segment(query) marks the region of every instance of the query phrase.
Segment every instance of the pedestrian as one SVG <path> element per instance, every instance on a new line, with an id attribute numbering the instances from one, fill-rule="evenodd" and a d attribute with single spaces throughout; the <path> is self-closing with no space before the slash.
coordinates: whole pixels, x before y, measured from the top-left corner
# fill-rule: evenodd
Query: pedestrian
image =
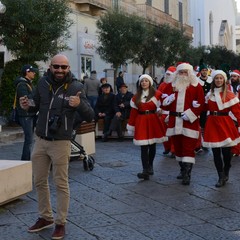
<path id="1" fill-rule="evenodd" d="M 98 92 L 98 95 L 101 95 L 102 93 L 102 85 L 106 83 L 107 83 L 107 79 L 108 78 L 104 77 L 100 79 L 100 84 Z M 110 91 L 113 92 L 113 89 L 111 85 L 110 86 Z"/>
<path id="2" fill-rule="evenodd" d="M 74 115 L 77 110 L 82 120 L 89 122 L 94 118 L 94 113 L 87 100 L 83 89 L 83 85 L 73 76 L 70 70 L 69 61 L 65 55 L 58 54 L 51 59 L 50 70 L 47 75 L 42 77 L 39 81 L 36 90 L 36 94 L 34 95 L 35 107 L 30 107 L 28 103 L 24 97 L 20 99 L 21 103 L 21 107 L 30 112 L 39 110 L 39 116 L 36 128 L 36 133 L 37 137 L 35 143 L 31 159 L 32 163 L 34 182 L 36 188 L 38 199 L 38 203 L 39 217 L 36 223 L 27 230 L 32 233 L 50 227 L 55 223 L 55 229 L 51 239 L 62 239 L 65 234 L 65 225 L 68 212 L 70 195 L 69 191 L 68 172 L 69 163 L 71 148 L 71 140 L 73 128 Z M 51 205 L 49 184 L 48 181 L 51 164 L 53 178 L 56 188 L 56 216 L 54 222 L 53 211 Z"/>
<path id="3" fill-rule="evenodd" d="M 103 134 L 103 140 L 105 143 L 108 139 L 108 133 L 112 118 L 113 118 L 114 114 L 114 104 L 115 94 L 111 92 L 111 85 L 108 83 L 106 83 L 102 85 L 102 94 L 99 96 L 98 96 L 96 104 L 94 109 L 95 113 L 95 120 L 97 123 L 99 119 L 103 119 L 104 123 Z"/>
<path id="4" fill-rule="evenodd" d="M 34 104 L 33 99 L 34 91 L 34 87 L 32 83 L 35 77 L 36 71 L 37 73 L 37 69 L 32 66 L 28 64 L 27 64 L 22 67 L 21 72 L 22 76 L 18 77 L 15 81 L 17 101 L 17 110 L 19 118 L 19 122 L 23 130 L 24 136 L 24 142 L 22 151 L 21 160 L 30 160 L 31 156 L 31 153 L 34 140 L 34 131 L 36 120 L 37 117 L 35 112 L 30 112 L 26 111 L 20 107 L 19 100 L 20 97 L 27 96 L 31 104 Z"/>
<path id="5" fill-rule="evenodd" d="M 176 67 L 174 66 L 169 66 L 166 71 L 163 78 L 162 82 L 159 85 L 158 90 L 161 92 L 163 92 L 166 85 L 170 83 L 172 81 L 172 77 L 175 71 L 176 71 Z M 173 143 L 172 145 L 171 137 L 168 137 L 168 141 L 163 142 L 164 151 L 163 152 L 164 155 L 171 153 L 170 157 L 173 158 L 175 157 L 174 148 Z M 167 128 L 169 116 L 169 111 L 168 111 L 161 109 L 160 114 L 160 119 L 165 127 L 165 128 L 167 132 Z"/>
<path id="6" fill-rule="evenodd" d="M 229 172 L 231 165 L 231 157 L 232 159 L 231 147 L 237 145 L 240 141 L 238 129 L 236 128 L 232 119 L 229 113 L 232 112 L 236 118 L 239 126 L 240 122 L 240 110 L 239 101 L 238 97 L 234 95 L 234 93 L 228 90 L 227 83 L 227 76 L 225 72 L 221 70 L 216 70 L 212 72 L 212 76 L 213 80 L 210 91 L 206 96 L 206 108 L 209 112 L 206 123 L 204 133 L 204 137 L 203 146 L 207 147 L 212 148 L 213 155 L 214 159 L 214 163 L 219 177 L 218 181 L 215 186 L 220 187 L 224 186 L 226 182 L 229 178 Z"/>
<path id="7" fill-rule="evenodd" d="M 171 140 L 174 146 L 175 156 L 180 166 L 180 174 L 176 177 L 182 180 L 182 185 L 189 185 L 190 183 L 192 167 L 195 162 L 195 152 L 194 152 L 199 136 L 199 116 L 202 110 L 204 103 L 204 94 L 202 88 L 197 79 L 193 71 L 193 67 L 188 63 L 180 63 L 177 67 L 173 77 L 172 82 L 165 87 L 163 93 L 163 103 L 164 109 L 169 111 L 169 120 L 166 135 L 171 137 Z"/>
<path id="8" fill-rule="evenodd" d="M 117 78 L 116 79 L 117 94 L 118 93 L 120 92 L 120 87 L 124 84 L 125 84 L 123 76 L 123 72 L 121 71 L 120 71 Z"/>
<path id="9" fill-rule="evenodd" d="M 94 109 L 98 96 L 100 84 L 100 82 L 97 78 L 97 73 L 94 69 L 90 74 L 90 78 L 86 78 L 84 84 L 84 89 L 86 93 L 87 97 L 88 100 L 92 108 Z"/>
<path id="10" fill-rule="evenodd" d="M 110 125 L 109 130 L 107 133 L 107 137 L 111 135 L 112 133 L 112 131 L 116 131 L 118 136 L 118 140 L 122 142 L 124 138 L 122 130 L 123 130 L 122 127 L 123 123 L 129 119 L 131 107 L 130 104 L 130 102 L 133 96 L 133 93 L 129 91 L 128 90 L 128 86 L 124 84 L 120 87 L 120 92 L 115 96 L 114 107 L 115 114 L 112 120 Z"/>
<path id="11" fill-rule="evenodd" d="M 129 134 L 130 135 L 134 134 L 133 143 L 141 147 L 142 172 L 138 173 L 137 176 L 140 179 L 148 180 L 150 175 L 154 174 L 153 164 L 156 153 L 156 143 L 161 143 L 167 140 L 165 136 L 165 131 L 164 127 L 161 123 L 159 118 L 157 114 L 157 108 L 159 107 L 160 103 L 161 92 L 154 89 L 153 85 L 153 81 L 152 77 L 147 74 L 143 74 L 139 79 L 139 86 L 137 92 L 133 97 L 130 103 L 132 108 L 130 113 L 130 117 L 127 125 L 127 129 Z"/>
<path id="12" fill-rule="evenodd" d="M 212 79 L 212 77 L 208 75 L 208 67 L 205 63 L 201 63 L 199 67 L 199 75 L 198 80 L 203 89 L 204 93 L 204 97 L 208 93 L 211 87 Z M 203 110 L 200 115 L 200 133 L 199 140 L 196 147 L 195 152 L 198 153 L 202 151 L 202 140 L 205 125 L 207 116 L 207 111 Z M 207 148 L 203 148 L 205 150 L 207 150 Z"/>

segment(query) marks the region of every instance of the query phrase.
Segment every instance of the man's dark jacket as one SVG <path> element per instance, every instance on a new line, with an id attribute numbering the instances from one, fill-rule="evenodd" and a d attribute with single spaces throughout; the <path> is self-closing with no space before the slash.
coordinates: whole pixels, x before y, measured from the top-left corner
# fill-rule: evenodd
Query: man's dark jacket
<path id="1" fill-rule="evenodd" d="M 54 80 L 51 72 L 49 72 L 39 80 L 36 89 L 36 93 L 33 98 L 35 102 L 36 106 L 34 109 L 30 107 L 30 111 L 39 111 L 37 124 L 36 129 L 36 135 L 42 137 L 46 137 L 53 138 L 57 140 L 70 140 L 72 137 L 73 125 L 74 121 L 75 111 L 77 111 L 83 121 L 91 122 L 94 118 L 94 112 L 89 104 L 84 91 L 83 86 L 72 74 L 73 73 L 69 72 L 66 78 L 60 83 Z M 76 96 L 78 92 L 81 92 L 80 97 L 80 105 L 76 108 L 69 106 L 69 96 Z M 55 133 L 50 132 L 49 128 L 53 119 L 58 119 L 58 127 Z"/>

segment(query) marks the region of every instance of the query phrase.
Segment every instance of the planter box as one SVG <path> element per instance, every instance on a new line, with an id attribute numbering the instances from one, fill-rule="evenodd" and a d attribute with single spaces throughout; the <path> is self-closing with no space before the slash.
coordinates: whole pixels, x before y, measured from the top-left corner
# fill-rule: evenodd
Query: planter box
<path id="1" fill-rule="evenodd" d="M 15 199 L 31 191 L 32 191 L 32 163 L 33 162 L 29 161 L 0 160 L 0 183 L 1 181 L 0 188 L 0 205 L 2 205 Z"/>

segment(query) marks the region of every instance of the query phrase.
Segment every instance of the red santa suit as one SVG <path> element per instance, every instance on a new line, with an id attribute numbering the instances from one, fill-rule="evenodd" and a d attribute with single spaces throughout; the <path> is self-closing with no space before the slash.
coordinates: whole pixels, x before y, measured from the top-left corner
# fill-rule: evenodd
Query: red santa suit
<path id="1" fill-rule="evenodd" d="M 222 98 L 223 96 L 222 88 L 215 88 L 213 93 L 209 92 L 206 97 L 207 110 L 209 110 L 210 114 L 207 119 L 204 134 L 204 139 L 203 146 L 212 148 L 225 147 L 229 147 L 237 145 L 240 141 L 238 130 L 235 125 L 229 113 L 230 111 L 236 117 L 239 127 L 240 125 L 240 112 L 239 99 L 232 92 L 228 91 L 224 102 Z"/>
<path id="2" fill-rule="evenodd" d="M 130 113 L 130 117 L 128 121 L 127 128 L 128 131 L 134 131 L 134 136 L 133 143 L 136 145 L 150 145 L 156 143 L 161 143 L 167 140 L 167 138 L 165 135 L 165 131 L 164 127 L 159 119 L 158 114 L 157 116 L 156 111 L 160 104 L 159 100 L 161 96 L 161 92 L 156 91 L 155 96 L 150 99 L 150 100 L 146 102 L 146 96 L 148 96 L 148 91 L 146 91 L 144 96 L 144 91 L 138 108 L 135 103 L 136 99 L 136 94 L 131 100 L 130 104 L 132 108 Z"/>
<path id="3" fill-rule="evenodd" d="M 176 84 L 175 80 L 170 84 L 165 87 L 163 97 L 164 95 L 163 103 L 164 109 L 170 111 L 169 116 L 168 128 L 166 134 L 167 136 L 171 136 L 174 145 L 176 160 L 180 162 L 195 163 L 195 151 L 194 153 L 199 136 L 199 116 L 202 110 L 204 102 L 204 93 L 202 87 L 198 82 L 196 76 L 192 76 L 190 84 L 187 88 L 179 91 L 175 88 Z"/>

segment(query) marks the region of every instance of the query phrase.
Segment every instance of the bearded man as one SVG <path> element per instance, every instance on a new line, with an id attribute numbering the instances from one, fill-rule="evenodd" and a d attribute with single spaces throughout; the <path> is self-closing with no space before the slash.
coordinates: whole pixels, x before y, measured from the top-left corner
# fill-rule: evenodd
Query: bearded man
<path id="1" fill-rule="evenodd" d="M 180 167 L 180 174 L 177 178 L 182 180 L 183 185 L 190 185 L 191 173 L 192 167 L 195 162 L 195 152 L 194 152 L 199 136 L 199 116 L 202 110 L 204 103 L 204 93 L 202 87 L 199 83 L 193 71 L 193 66 L 187 63 L 182 63 L 177 66 L 176 72 L 175 72 L 171 83 L 167 85 L 164 89 L 163 96 L 162 108 L 169 111 L 169 120 L 166 135 L 171 137 L 175 152 L 176 159 L 179 163 Z"/>

